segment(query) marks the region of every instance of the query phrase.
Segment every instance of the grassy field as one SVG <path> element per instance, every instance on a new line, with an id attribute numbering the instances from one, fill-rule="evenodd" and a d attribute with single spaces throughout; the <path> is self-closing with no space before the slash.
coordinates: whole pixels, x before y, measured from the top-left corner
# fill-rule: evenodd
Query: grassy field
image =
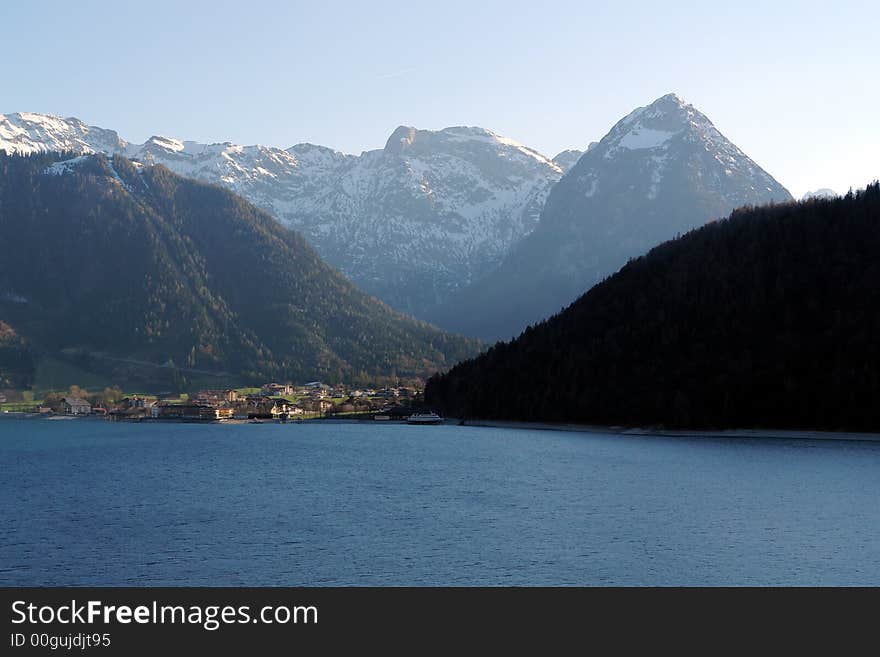
<path id="1" fill-rule="evenodd" d="M 10 412 L 31 412 L 35 406 L 35 402 L 10 402 L 8 403 L 0 403 L 0 413 L 7 411 Z"/>
<path id="2" fill-rule="evenodd" d="M 72 384 L 91 391 L 100 391 L 107 387 L 119 386 L 125 390 L 151 390 L 151 393 L 136 393 L 142 396 L 151 394 L 155 395 L 156 391 L 169 390 L 171 384 L 161 378 L 168 373 L 163 370 L 146 370 L 135 378 L 112 379 L 108 374 L 97 374 L 81 367 L 68 360 L 51 356 L 43 356 L 39 361 L 35 372 L 33 390 L 38 397 L 50 391 L 66 391 Z M 216 376 L 194 374 L 187 374 L 187 389 L 214 389 L 227 387 L 228 382 L 219 382 Z M 260 388 L 245 388 L 244 390 L 259 392 Z"/>
<path id="3" fill-rule="evenodd" d="M 46 356 L 40 359 L 35 372 L 35 380 L 33 388 L 36 396 L 41 397 L 49 391 L 67 390 L 71 385 L 77 385 L 83 388 L 101 390 L 107 386 L 112 385 L 105 378 L 82 369 L 69 362 Z"/>

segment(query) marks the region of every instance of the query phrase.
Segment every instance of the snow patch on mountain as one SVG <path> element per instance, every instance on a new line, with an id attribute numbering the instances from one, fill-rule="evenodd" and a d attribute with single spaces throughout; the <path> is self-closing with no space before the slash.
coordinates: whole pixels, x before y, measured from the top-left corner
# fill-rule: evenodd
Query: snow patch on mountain
<path id="1" fill-rule="evenodd" d="M 675 133 L 663 130 L 656 130 L 637 125 L 618 142 L 618 147 L 631 150 L 656 148 L 665 144 Z"/>
<path id="2" fill-rule="evenodd" d="M 89 156 L 84 155 L 65 160 L 56 162 L 46 168 L 44 172 L 47 175 L 57 176 L 66 174 L 89 159 Z"/>

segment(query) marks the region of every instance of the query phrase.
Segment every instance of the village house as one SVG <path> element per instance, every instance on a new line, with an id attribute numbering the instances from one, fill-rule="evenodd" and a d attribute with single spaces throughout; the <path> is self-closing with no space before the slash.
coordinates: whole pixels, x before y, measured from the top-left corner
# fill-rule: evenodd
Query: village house
<path id="1" fill-rule="evenodd" d="M 263 395 L 272 396 L 281 396 L 294 394 L 295 389 L 293 385 L 289 384 L 267 383 L 262 386 L 261 391 Z"/>
<path id="2" fill-rule="evenodd" d="M 331 389 L 327 384 L 317 383 L 306 385 L 305 392 L 308 396 L 314 399 L 323 399 L 329 396 Z"/>
<path id="3" fill-rule="evenodd" d="M 325 413 L 333 408 L 333 404 L 328 400 L 324 399 L 311 398 L 302 400 L 299 404 L 299 406 L 303 411 L 311 413 Z"/>
<path id="4" fill-rule="evenodd" d="M 118 408 L 132 409 L 143 408 L 148 408 L 155 402 L 150 402 L 144 398 L 139 396 L 134 396 L 132 397 L 125 397 L 118 402 Z"/>
<path id="5" fill-rule="evenodd" d="M 331 388 L 330 386 L 319 381 L 305 383 L 303 392 L 318 398 L 322 398 L 328 394 Z"/>
<path id="6" fill-rule="evenodd" d="M 151 416 L 151 409 L 157 403 L 139 396 L 126 397 L 119 401 L 115 409 L 109 412 L 110 420 L 125 421 L 138 421 Z"/>
<path id="7" fill-rule="evenodd" d="M 264 396 L 251 396 L 246 399 L 244 404 L 240 403 L 236 405 L 235 413 L 235 417 L 239 418 L 256 419 L 274 419 L 288 417 L 291 415 L 301 414 L 302 411 L 298 409 L 291 403 L 283 398 Z"/>
<path id="8" fill-rule="evenodd" d="M 233 389 L 225 389 L 221 390 L 202 390 L 197 393 L 196 400 L 212 403 L 233 402 L 239 400 L 239 395 L 237 391 Z"/>
<path id="9" fill-rule="evenodd" d="M 61 410 L 64 414 L 71 415 L 89 415 L 92 409 L 91 404 L 87 401 L 78 397 L 63 397 L 61 404 Z"/>
<path id="10" fill-rule="evenodd" d="M 232 419 L 233 415 L 233 409 L 230 407 L 222 407 L 214 409 L 216 419 L 221 420 L 228 419 Z"/>

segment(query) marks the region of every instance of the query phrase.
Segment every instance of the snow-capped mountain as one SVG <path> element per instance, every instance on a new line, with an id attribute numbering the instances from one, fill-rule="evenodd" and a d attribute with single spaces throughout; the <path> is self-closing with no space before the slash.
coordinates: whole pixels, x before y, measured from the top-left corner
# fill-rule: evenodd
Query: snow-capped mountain
<path id="1" fill-rule="evenodd" d="M 122 153 L 128 145 L 115 131 L 89 126 L 75 118 L 62 118 L 49 115 L 23 112 L 5 115 L 0 114 L 0 149 L 12 153 L 25 154 L 50 150 L 65 151 Z"/>
<path id="2" fill-rule="evenodd" d="M 264 146 L 241 146 L 229 143 L 205 144 L 154 135 L 143 144 L 129 144 L 115 132 L 86 125 L 78 119 L 25 113 L 0 115 L 0 149 L 18 153 L 51 150 L 119 154 L 149 164 L 163 164 L 176 173 L 226 186 L 274 215 L 282 223 L 301 232 L 327 262 L 339 268 L 364 289 L 400 309 L 418 315 L 497 266 L 513 245 L 534 229 L 551 187 L 563 176 L 564 167 L 515 141 L 478 127 L 453 127 L 434 132 L 401 126 L 388 138 L 385 148 L 353 156 L 312 144 L 299 144 L 286 150 Z"/>
<path id="3" fill-rule="evenodd" d="M 342 160 L 310 193 L 275 204 L 274 213 L 306 236 L 329 262 L 341 268 L 363 287 L 397 307 L 419 315 L 458 288 L 494 269 L 514 243 L 534 229 L 550 188 L 562 177 L 562 170 L 542 154 L 481 128 L 455 127 L 434 132 L 401 126 L 388 138 L 385 148 Z M 331 157 L 306 144 L 289 149 L 295 157 Z"/>
<path id="4" fill-rule="evenodd" d="M 809 191 L 804 194 L 802 198 L 805 201 L 813 199 L 831 199 L 840 196 L 834 190 L 827 188 L 822 188 L 815 191 Z"/>
<path id="5" fill-rule="evenodd" d="M 727 216 L 736 206 L 791 200 L 790 193 L 718 131 L 707 117 L 672 93 L 642 108 L 638 108 L 618 122 L 598 144 L 588 149 L 552 190 L 537 228 L 514 248 L 498 270 L 452 298 L 428 317 L 443 327 L 484 338 L 511 337 L 530 324 L 556 312 L 628 261 L 662 242 L 711 220 Z"/>
<path id="6" fill-rule="evenodd" d="M 583 154 L 584 151 L 573 149 L 569 149 L 561 152 L 553 158 L 553 162 L 557 164 L 562 170 L 567 172 L 571 168 L 572 168 Z"/>
<path id="7" fill-rule="evenodd" d="M 586 151 L 574 149 L 568 149 L 559 153 L 553 158 L 553 162 L 555 163 L 566 172 L 572 168 Z M 599 142 L 589 142 L 586 150 L 588 151 L 597 146 Z"/>

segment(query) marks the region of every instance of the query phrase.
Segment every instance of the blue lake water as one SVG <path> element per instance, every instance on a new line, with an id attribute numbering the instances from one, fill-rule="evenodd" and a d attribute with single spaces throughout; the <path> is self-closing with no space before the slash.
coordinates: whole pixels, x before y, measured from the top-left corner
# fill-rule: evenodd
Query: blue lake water
<path id="1" fill-rule="evenodd" d="M 90 421 L 0 420 L 0 585 L 807 585 L 880 584 L 880 443 L 785 440 L 644 437 L 469 427 L 327 423 L 242 425 L 125 424 Z"/>

